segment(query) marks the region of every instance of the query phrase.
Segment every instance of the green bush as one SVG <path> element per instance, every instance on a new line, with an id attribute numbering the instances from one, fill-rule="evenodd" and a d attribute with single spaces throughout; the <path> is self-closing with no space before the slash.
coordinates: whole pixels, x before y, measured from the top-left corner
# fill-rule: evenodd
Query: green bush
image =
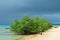
<path id="1" fill-rule="evenodd" d="M 31 18 L 27 16 L 24 16 L 22 20 L 20 21 L 19 22 L 16 18 L 15 22 L 11 25 L 11 31 L 16 33 L 19 34 L 28 34 L 37 33 L 48 30 L 48 29 L 52 28 L 52 24 L 53 23 L 49 22 L 43 18 L 35 17 L 37 18 Z"/>

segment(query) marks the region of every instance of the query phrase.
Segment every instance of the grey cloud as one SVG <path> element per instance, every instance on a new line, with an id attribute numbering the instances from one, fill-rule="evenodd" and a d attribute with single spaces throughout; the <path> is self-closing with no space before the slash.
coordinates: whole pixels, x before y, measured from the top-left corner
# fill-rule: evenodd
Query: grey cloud
<path id="1" fill-rule="evenodd" d="M 60 22 L 60 18 L 59 20 L 60 16 L 60 0 L 0 0 L 0 24 L 11 24 L 16 18 L 21 19 L 24 14 L 26 13 L 30 16 L 33 17 L 37 16 L 42 17 L 44 17 L 48 20 L 54 22 Z"/>

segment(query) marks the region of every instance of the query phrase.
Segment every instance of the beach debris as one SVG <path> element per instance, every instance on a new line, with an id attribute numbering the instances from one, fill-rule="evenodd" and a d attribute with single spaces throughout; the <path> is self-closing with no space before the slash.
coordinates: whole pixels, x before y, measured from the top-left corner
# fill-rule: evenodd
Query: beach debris
<path id="1" fill-rule="evenodd" d="M 59 27 L 55 27 L 53 28 L 57 28 Z"/>
<path id="2" fill-rule="evenodd" d="M 4 28 L 7 29 L 11 29 L 9 28 Z"/>
<path id="3" fill-rule="evenodd" d="M 42 31 L 41 34 L 42 36 Z"/>

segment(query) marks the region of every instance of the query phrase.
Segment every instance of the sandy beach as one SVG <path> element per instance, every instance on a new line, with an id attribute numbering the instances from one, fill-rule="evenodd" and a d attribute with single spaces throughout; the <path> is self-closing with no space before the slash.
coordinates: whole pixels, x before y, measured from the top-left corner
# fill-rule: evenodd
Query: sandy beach
<path id="1" fill-rule="evenodd" d="M 22 40 L 60 40 L 60 27 L 59 26 L 56 28 L 52 27 L 54 28 L 47 30 L 49 31 L 43 32 L 43 35 L 38 34 L 32 35 L 31 35 L 24 37 L 24 39 Z"/>

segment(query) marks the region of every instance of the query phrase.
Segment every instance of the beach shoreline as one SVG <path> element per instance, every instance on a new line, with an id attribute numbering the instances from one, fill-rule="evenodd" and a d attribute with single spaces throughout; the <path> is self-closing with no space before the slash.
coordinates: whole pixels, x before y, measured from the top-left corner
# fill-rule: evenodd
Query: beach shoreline
<path id="1" fill-rule="evenodd" d="M 24 37 L 23 40 L 60 40 L 60 26 L 57 26 L 53 27 L 54 28 L 47 30 L 45 33 L 44 31 L 42 36 L 39 32 L 39 34 L 31 35 Z M 55 28 L 56 27 L 58 28 Z"/>

